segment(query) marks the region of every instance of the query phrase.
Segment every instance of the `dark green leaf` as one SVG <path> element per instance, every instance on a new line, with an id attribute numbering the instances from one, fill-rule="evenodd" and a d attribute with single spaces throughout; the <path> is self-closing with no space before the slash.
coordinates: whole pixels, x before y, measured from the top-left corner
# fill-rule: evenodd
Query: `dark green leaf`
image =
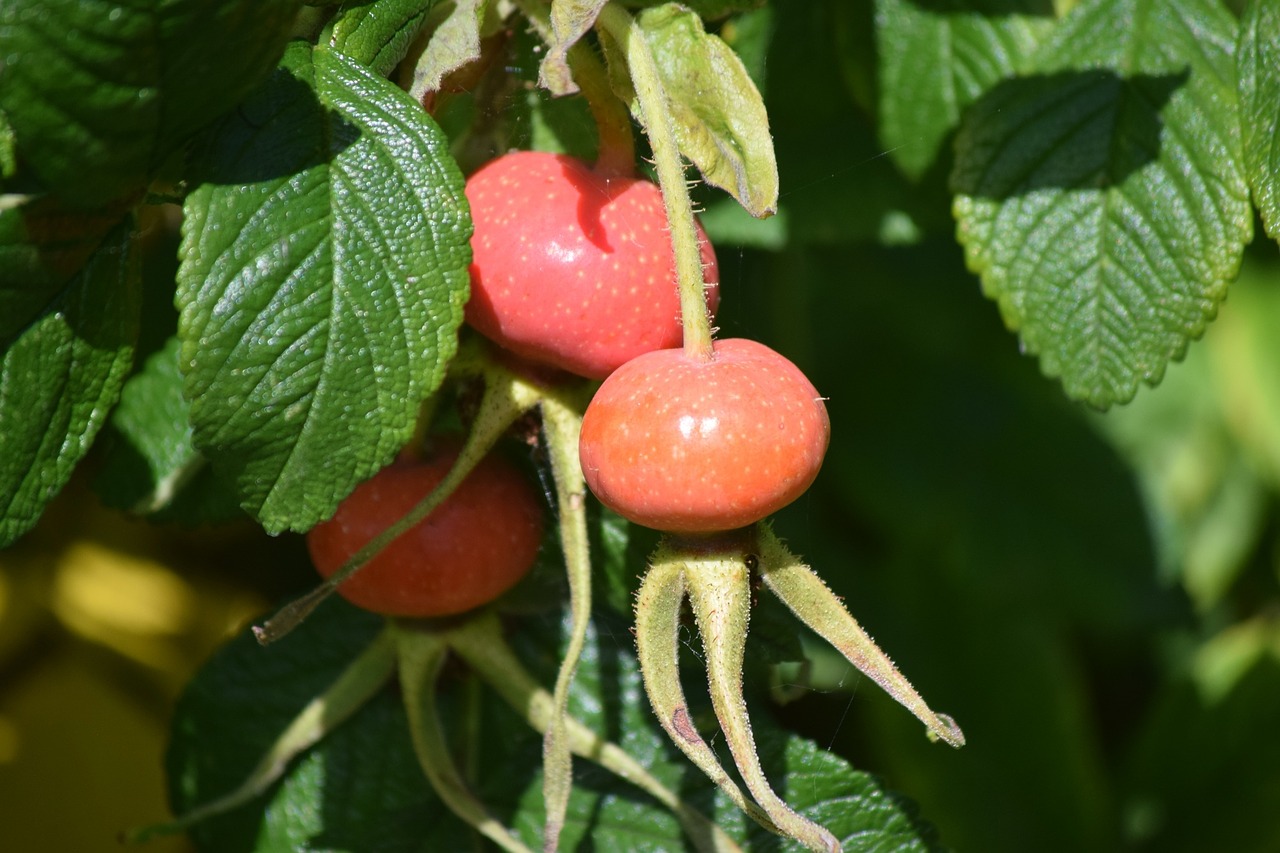
<path id="1" fill-rule="evenodd" d="M 973 106 L 957 139 L 957 161 L 953 177 L 959 232 L 971 268 L 981 274 L 985 292 L 998 302 L 1007 326 L 1019 332 L 1025 349 L 1040 356 L 1044 373 L 1061 379 L 1068 394 L 1100 408 L 1131 399 L 1141 382 L 1158 383 L 1169 361 L 1180 357 L 1215 314 L 1252 231 L 1252 219 L 1243 172 L 1233 59 L 1235 21 L 1216 0 L 1096 2 L 1078 5 L 1032 61 L 1036 74 L 999 83 Z"/>
<path id="2" fill-rule="evenodd" d="M 14 337 L 6 339 L 0 362 L 0 547 L 5 547 L 39 520 L 46 504 L 59 492 L 95 438 L 118 394 L 132 362 L 140 302 L 138 269 L 129 223 L 125 222 L 111 232 L 81 270 L 41 315 Z"/>
<path id="3" fill-rule="evenodd" d="M 876 0 L 876 35 L 878 63 L 880 136 L 895 162 L 910 176 L 917 179 L 933 165 L 945 140 L 955 130 L 964 109 L 994 83 L 1013 74 L 1054 24 L 1052 0 L 943 0 L 926 4 L 907 0 Z"/>
<path id="4" fill-rule="evenodd" d="M 1244 157 L 1250 186 L 1267 232 L 1273 238 L 1280 239 L 1280 147 L 1280 136 L 1280 2 L 1276 0 L 1256 0 L 1246 5 L 1238 42 L 1237 66 L 1242 118 Z"/>
<path id="5" fill-rule="evenodd" d="M 103 239 L 122 218 L 122 212 L 103 211 L 82 213 L 68 209 L 56 199 L 45 197 L 0 210 L 0 343 L 7 342 L 45 311 L 49 304 L 81 269 L 102 243 Z"/>
<path id="6" fill-rule="evenodd" d="M 182 378 L 178 368 L 180 341 L 173 337 L 125 384 L 104 436 L 105 455 L 94 486 L 107 505 L 162 520 L 177 520 L 191 524 L 224 521 L 241 515 L 233 497 L 214 477 L 203 455 L 193 447 L 189 404 L 182 394 Z"/>
<path id="7" fill-rule="evenodd" d="M 231 108 L 277 60 L 299 3 L 294 0 L 144 0 L 128 4 L 87 0 L 7 0 L 0 8 L 0 110 L 6 112 L 16 137 L 19 158 L 41 181 L 64 197 L 88 206 L 140 190 L 178 144 L 219 114 Z"/>
<path id="8" fill-rule="evenodd" d="M 202 173 L 206 181 L 187 198 L 178 295 L 182 360 L 196 444 L 235 489 L 243 506 L 270 531 L 306 529 L 327 516 L 352 488 L 388 462 L 411 435 L 420 402 L 438 386 L 455 346 L 468 286 L 470 225 L 459 173 L 435 124 L 399 89 L 338 53 L 295 42 L 280 69 L 208 140 Z"/>
<path id="9" fill-rule="evenodd" d="M 329 41 L 333 48 L 385 77 L 404 59 L 412 42 L 416 38 L 436 0 L 348 0 L 339 12 Z"/>

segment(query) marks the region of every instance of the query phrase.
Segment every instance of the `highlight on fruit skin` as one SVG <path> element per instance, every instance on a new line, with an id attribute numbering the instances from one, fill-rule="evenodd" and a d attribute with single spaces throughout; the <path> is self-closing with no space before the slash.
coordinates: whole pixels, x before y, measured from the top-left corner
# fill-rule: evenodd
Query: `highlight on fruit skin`
<path id="1" fill-rule="evenodd" d="M 339 594 L 361 608 L 384 615 L 407 617 L 435 617 L 462 613 L 493 601 L 527 574 L 536 560 L 545 527 L 542 499 L 522 471 L 496 454 L 486 456 L 430 516 L 388 545 L 336 589 Z M 447 475 L 458 455 L 459 445 L 449 443 L 423 459 L 399 459 L 357 487 L 339 506 L 333 517 L 310 530 L 305 538 L 315 567 L 324 578 L 336 572 L 357 550 L 414 507 Z"/>
<path id="2" fill-rule="evenodd" d="M 466 309 L 467 323 L 485 336 L 522 357 L 592 379 L 602 379 L 624 363 L 645 352 L 681 345 L 682 331 L 674 258 L 662 195 L 657 185 L 645 179 L 597 173 L 589 164 L 567 155 L 519 150 L 490 161 L 467 180 L 466 190 L 475 230 L 472 238 L 471 297 Z M 718 267 L 712 245 L 698 226 L 707 308 L 713 315 L 718 305 Z"/>
<path id="3" fill-rule="evenodd" d="M 716 341 L 712 358 L 703 362 L 677 348 L 639 355 L 609 376 L 597 391 L 585 413 L 579 449 L 587 485 L 605 505 L 632 522 L 667 532 L 693 534 L 723 531 L 752 525 L 794 501 L 810 487 L 820 468 L 830 439 L 830 423 L 823 398 L 799 369 L 784 356 L 758 342 L 741 338 Z"/>

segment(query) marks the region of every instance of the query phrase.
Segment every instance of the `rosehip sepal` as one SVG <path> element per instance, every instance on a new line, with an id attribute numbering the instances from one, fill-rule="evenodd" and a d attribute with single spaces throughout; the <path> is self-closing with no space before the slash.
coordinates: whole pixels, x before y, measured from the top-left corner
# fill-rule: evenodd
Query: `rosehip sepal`
<path id="1" fill-rule="evenodd" d="M 672 741 L 739 807 L 768 830 L 796 839 L 811 850 L 836 853 L 842 845 L 827 829 L 793 810 L 770 786 L 758 758 L 743 693 L 742 669 L 752 598 L 752 578 L 755 573 L 803 622 L 833 644 L 844 656 L 926 724 L 930 737 L 961 747 L 964 737 L 952 718 L 934 713 L 832 592 L 809 568 L 795 559 L 763 523 L 752 532 L 677 543 L 673 537 L 665 537 L 654 554 L 637 596 L 635 633 L 644 686 L 658 719 Z M 750 797 L 743 793 L 695 727 L 684 694 L 679 671 L 680 617 L 686 598 L 693 612 L 702 642 L 709 688 L 716 717 Z"/>

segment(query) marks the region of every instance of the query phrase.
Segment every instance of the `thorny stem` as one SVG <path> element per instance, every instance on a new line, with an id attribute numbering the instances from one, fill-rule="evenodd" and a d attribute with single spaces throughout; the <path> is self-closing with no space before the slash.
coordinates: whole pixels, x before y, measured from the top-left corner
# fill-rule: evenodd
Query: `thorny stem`
<path id="1" fill-rule="evenodd" d="M 861 627 L 840 600 L 811 569 L 793 556 L 767 525 L 761 524 L 757 527 L 760 550 L 760 573 L 764 584 L 804 623 L 838 650 L 847 660 L 926 724 L 931 739 L 940 739 L 957 748 L 965 744 L 964 735 L 952 717 L 934 712 L 888 657 Z"/>
<path id="2" fill-rule="evenodd" d="M 683 164 L 671 119 L 668 99 L 655 60 L 644 35 L 627 12 L 614 2 L 608 2 L 597 17 L 597 26 L 618 44 L 625 56 L 642 118 L 649 140 L 671 232 L 680 297 L 685 353 L 696 361 L 709 361 L 713 355 L 711 327 L 706 304 L 705 283 L 696 226 Z"/>
<path id="3" fill-rule="evenodd" d="M 571 754 L 565 731 L 569 690 L 584 647 L 591 610 L 591 564 L 586 513 L 586 487 L 578 450 L 584 400 L 562 398 L 553 392 L 542 400 L 542 420 L 556 485 L 561 544 L 565 558 L 569 590 L 571 622 L 570 636 L 554 687 L 554 713 L 544 735 L 544 796 L 547 813 L 544 842 L 546 850 L 556 850 L 572 787 Z"/>
<path id="4" fill-rule="evenodd" d="M 403 628 L 397 632 L 401 683 L 412 742 L 422 770 L 435 791 L 455 815 L 503 849 L 512 853 L 532 853 L 510 831 L 488 813 L 483 804 L 470 790 L 455 765 L 440 723 L 436 701 L 436 682 L 449 648 L 437 632 Z"/>
<path id="5" fill-rule="evenodd" d="M 445 640 L 510 706 L 523 716 L 535 730 L 546 732 L 558 717 L 564 720 L 566 740 L 573 753 L 589 759 L 648 793 L 657 801 L 673 812 L 698 850 L 707 853 L 740 853 L 740 848 L 725 832 L 703 815 L 690 807 L 654 777 L 624 749 L 602 738 L 576 719 L 557 710 L 553 697 L 539 685 L 525 669 L 502 638 L 498 622 L 490 614 L 463 622 L 447 634 Z"/>
<path id="6" fill-rule="evenodd" d="M 264 792 L 281 777 L 292 759 L 315 744 L 347 719 L 387 683 L 395 667 L 395 645 L 391 632 L 385 629 L 343 671 L 325 691 L 311 700 L 278 737 L 246 779 L 235 789 L 168 822 L 135 830 L 125 835 L 128 843 L 140 843 L 155 837 L 180 832 L 207 818 L 229 811 L 250 801 Z"/>
<path id="7" fill-rule="evenodd" d="M 510 371 L 491 364 L 486 373 L 486 386 L 478 413 L 459 456 L 451 470 L 432 491 L 402 517 L 368 542 L 353 555 L 331 576 L 313 590 L 287 604 L 260 626 L 254 626 L 253 631 L 259 643 L 266 645 L 280 639 L 300 623 L 341 584 L 393 541 L 428 517 L 461 483 L 520 415 L 537 405 L 543 393 L 542 389 Z"/>
<path id="8" fill-rule="evenodd" d="M 709 686 L 714 708 L 737 766 L 752 795 L 782 832 L 819 853 L 838 853 L 842 846 L 828 830 L 794 811 L 771 787 L 760 763 L 743 693 L 742 671 L 751 602 L 750 574 L 741 552 L 728 551 L 707 556 L 698 556 L 687 560 L 686 577 L 690 600 L 703 644 Z"/>

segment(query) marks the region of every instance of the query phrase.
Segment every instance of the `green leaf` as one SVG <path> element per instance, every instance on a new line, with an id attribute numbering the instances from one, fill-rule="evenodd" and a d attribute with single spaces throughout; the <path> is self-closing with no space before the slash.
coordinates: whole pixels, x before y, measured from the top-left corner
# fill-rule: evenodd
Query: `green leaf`
<path id="1" fill-rule="evenodd" d="M 107 210 L 83 213 L 67 209 L 66 205 L 53 198 L 43 197 L 0 211 L 0 343 L 11 339 L 47 310 L 49 304 L 86 263 L 102 243 L 104 238 L 122 219 L 122 212 Z"/>
<path id="2" fill-rule="evenodd" d="M 129 221 L 118 226 L 41 315 L 14 337 L 5 338 L 0 364 L 0 548 L 10 544 L 38 520 L 46 504 L 59 492 L 95 438 L 117 396 L 132 362 L 140 302 L 138 270 Z"/>
<path id="3" fill-rule="evenodd" d="M 191 834 L 201 849 L 303 849 L 322 837 L 330 850 L 465 850 L 474 843 L 468 830 L 436 799 L 416 766 L 397 692 L 388 689 L 291 767 L 280 785 L 257 803 L 198 825 Z M 168 765 L 175 809 L 185 810 L 234 787 L 292 715 L 327 684 L 369 639 L 378 621 L 335 600 L 320 609 L 292 635 L 267 654 L 245 633 L 222 651 L 196 676 L 178 707 Z M 598 731 L 612 733 L 629 753 L 660 779 L 741 837 L 750 836 L 750 849 L 792 849 L 753 825 L 724 800 L 712 798 L 713 786 L 695 773 L 666 739 L 645 702 L 639 672 L 623 625 L 607 616 L 607 627 L 591 633 L 570 700 L 571 712 Z M 808 742 L 781 733 L 759 713 L 761 758 L 799 808 L 828 824 L 850 849 L 931 850 L 932 831 L 913 815 L 909 804 L 876 781 Z M 473 786 L 482 801 L 528 845 L 539 847 L 542 827 L 541 739 L 487 688 L 453 678 L 442 680 L 442 707 L 464 765 L 476 768 Z M 639 791 L 590 762 L 578 758 L 562 848 L 568 850 L 690 850 L 675 818 Z M 553 653 L 563 628 L 555 618 L 523 619 L 511 640 L 532 672 L 547 685 L 553 680 L 558 658 Z"/>
<path id="4" fill-rule="evenodd" d="M 1158 383 L 1169 361 L 1180 357 L 1214 316 L 1251 235 L 1252 219 L 1243 172 L 1233 59 L 1234 19 L 1216 0 L 1096 0 L 1079 4 L 1031 62 L 1037 74 L 999 83 L 973 106 L 959 134 L 953 183 L 959 235 L 971 269 L 981 274 L 984 291 L 998 302 L 1006 324 L 1019 333 L 1025 349 L 1040 356 L 1044 373 L 1061 379 L 1068 395 L 1101 408 L 1131 399 L 1141 382 Z"/>
<path id="5" fill-rule="evenodd" d="M 568 50 L 590 30 L 606 0 L 553 0 L 550 11 L 550 21 L 552 36 L 546 56 L 541 64 L 539 74 L 539 84 L 558 97 L 576 93 L 580 90 L 572 78 L 567 58 Z"/>
<path id="6" fill-rule="evenodd" d="M 105 455 L 94 485 L 105 504 L 162 521 L 175 520 L 191 524 L 224 521 L 241 515 L 229 491 L 215 480 L 204 456 L 193 447 L 189 403 L 183 396 L 179 360 L 180 340 L 172 337 L 124 386 L 104 436 Z"/>
<path id="7" fill-rule="evenodd" d="M 436 0 L 348 0 L 339 11 L 329 40 L 332 47 L 382 76 L 388 76 L 404 57 L 423 26 L 430 11 L 436 4 Z"/>
<path id="8" fill-rule="evenodd" d="M 248 510 L 270 531 L 306 529 L 327 516 L 353 487 L 385 465 L 411 436 L 419 405 L 440 383 L 455 346 L 468 286 L 470 224 L 460 175 L 437 127 L 401 90 L 340 54 L 295 42 L 278 72 L 211 136 L 203 153 L 203 184 L 187 198 L 179 279 L 181 357 L 196 442 Z"/>
<path id="9" fill-rule="evenodd" d="M 127 4 L 91 0 L 7 0 L 0 8 L 0 109 L 7 113 L 16 137 L 18 156 L 46 186 L 83 205 L 95 205 L 142 188 L 176 146 L 219 114 L 231 108 L 277 61 L 299 3 L 293 0 L 145 0 Z"/>
<path id="10" fill-rule="evenodd" d="M 716 35 L 706 33 L 700 18 L 677 4 L 672 3 L 642 12 L 636 20 L 656 62 L 669 105 L 680 152 L 696 165 L 706 182 L 728 191 L 754 217 L 765 217 L 777 211 L 778 171 L 764 101 L 738 55 Z M 618 73 L 624 62 L 621 51 L 609 49 L 611 78 L 620 96 L 632 104 L 633 113 L 643 122 L 628 78 Z"/>
<path id="11" fill-rule="evenodd" d="M 687 0 L 681 4 L 705 20 L 716 20 L 738 12 L 743 12 L 759 8 L 765 5 L 766 0 Z M 665 4 L 669 0 L 621 0 L 620 5 L 631 8 L 649 8 Z"/>
<path id="12" fill-rule="evenodd" d="M 1246 5 L 1239 35 L 1237 61 L 1242 119 L 1244 157 L 1249 183 L 1267 233 L 1274 239 L 1280 239 L 1280 149 L 1277 139 L 1280 132 L 1280 2 L 1276 0 L 1257 0 Z"/>
<path id="13" fill-rule="evenodd" d="M 877 0 L 875 29 L 878 61 L 880 135 L 893 160 L 911 177 L 918 179 L 934 164 L 947 137 L 954 131 L 965 108 L 996 82 L 1012 75 L 1054 23 L 1052 0 L 953 0 L 924 4 L 907 0 Z"/>
<path id="14" fill-rule="evenodd" d="M 444 21 L 437 26 L 413 70 L 410 96 L 420 103 L 425 95 L 439 90 L 442 82 L 447 75 L 481 56 L 481 35 L 488 4 L 481 0 L 456 0 Z"/>

